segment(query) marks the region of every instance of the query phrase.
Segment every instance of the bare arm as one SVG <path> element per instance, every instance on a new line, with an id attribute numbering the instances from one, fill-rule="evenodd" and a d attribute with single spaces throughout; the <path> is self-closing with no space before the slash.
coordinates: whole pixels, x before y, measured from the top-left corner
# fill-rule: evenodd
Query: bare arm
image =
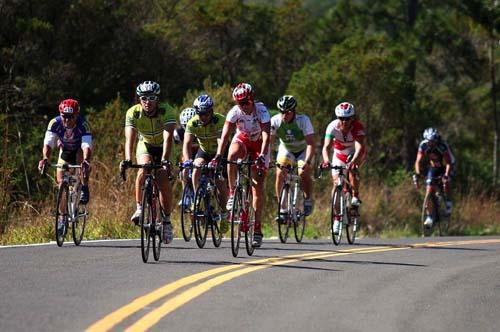
<path id="1" fill-rule="evenodd" d="M 261 153 L 262 155 L 266 155 L 269 150 L 270 138 L 270 131 L 271 125 L 270 127 L 270 122 L 265 123 L 261 124 L 262 134 L 262 140 Z"/>
<path id="2" fill-rule="evenodd" d="M 131 127 L 125 127 L 125 160 L 133 160 L 131 159 L 133 147 L 137 137 L 137 132 L 135 128 Z"/>
<path id="3" fill-rule="evenodd" d="M 229 134 L 231 133 L 235 126 L 235 124 L 228 121 L 226 121 L 224 125 L 223 130 L 221 136 L 220 142 L 219 142 L 216 155 L 220 156 L 225 149 L 225 147 L 227 143 Z"/>
<path id="4" fill-rule="evenodd" d="M 163 132 L 163 147 L 162 160 L 169 160 L 171 153 L 172 146 L 173 142 L 173 132 L 176 126 L 176 124 L 175 123 L 171 123 L 166 125 Z"/>
<path id="5" fill-rule="evenodd" d="M 194 135 L 193 135 L 189 133 L 185 133 L 184 135 L 183 152 L 183 156 L 182 161 L 186 161 L 191 159 L 191 152 Z"/>
<path id="6" fill-rule="evenodd" d="M 314 150 L 315 138 L 314 134 L 309 135 L 305 136 L 305 140 L 307 145 L 306 150 L 305 162 L 308 164 L 310 164 L 314 155 Z"/>
<path id="7" fill-rule="evenodd" d="M 328 137 L 325 137 L 324 144 L 322 150 L 323 161 L 329 163 L 330 161 L 330 157 L 329 159 L 331 148 L 332 139 Z"/>
<path id="8" fill-rule="evenodd" d="M 422 153 L 418 153 L 416 158 L 415 165 L 415 173 L 418 175 L 422 174 L 421 173 L 421 168 L 420 170 L 421 163 L 423 156 L 423 154 Z"/>
<path id="9" fill-rule="evenodd" d="M 364 145 L 364 141 L 365 137 L 363 135 L 362 137 L 358 137 L 355 141 L 354 147 L 355 145 L 355 150 L 351 163 L 355 165 L 359 165 L 359 161 L 362 149 L 363 149 Z"/>
<path id="10" fill-rule="evenodd" d="M 47 159 L 47 161 L 50 157 L 52 149 L 49 145 L 44 144 L 43 149 L 43 159 Z"/>

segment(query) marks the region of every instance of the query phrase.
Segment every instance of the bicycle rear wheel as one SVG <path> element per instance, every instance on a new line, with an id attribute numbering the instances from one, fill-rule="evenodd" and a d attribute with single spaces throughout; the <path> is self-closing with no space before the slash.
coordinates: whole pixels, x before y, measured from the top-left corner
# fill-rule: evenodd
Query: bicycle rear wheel
<path id="1" fill-rule="evenodd" d="M 247 255 L 252 256 L 255 249 L 253 245 L 254 236 L 255 228 L 255 211 L 253 207 L 253 198 L 251 192 L 251 187 L 246 199 L 247 215 L 247 227 L 245 227 L 245 240 Z"/>
<path id="2" fill-rule="evenodd" d="M 279 199 L 278 204 L 278 210 L 277 214 L 278 218 L 277 222 L 278 224 L 278 230 L 279 236 L 281 243 L 286 243 L 288 237 L 291 220 L 291 213 L 292 207 L 290 203 L 291 201 L 290 192 L 290 188 L 289 184 L 284 184 L 281 190 Z M 283 206 L 286 206 L 286 213 L 282 213 L 281 210 L 285 210 Z"/>
<path id="3" fill-rule="evenodd" d="M 212 237 L 212 241 L 215 247 L 220 247 L 222 240 L 222 234 L 220 225 L 222 221 L 222 215 L 221 217 L 222 210 L 219 204 L 217 197 L 217 192 L 215 189 L 211 195 L 210 195 L 208 203 L 209 206 L 214 206 L 213 211 L 211 211 L 210 222 L 211 231 Z"/>
<path id="4" fill-rule="evenodd" d="M 194 202 L 194 193 L 191 184 L 187 184 L 184 188 L 181 203 L 181 225 L 183 237 L 186 242 L 189 242 L 192 236 L 193 230 L 193 224 L 191 207 L 191 203 Z"/>
<path id="5" fill-rule="evenodd" d="M 233 204 L 231 212 L 231 248 L 233 257 L 237 257 L 239 249 L 241 236 L 240 229 L 242 221 L 242 217 L 248 217 L 243 215 L 242 199 L 242 195 L 241 188 L 235 191 L 233 198 Z"/>
<path id="6" fill-rule="evenodd" d="M 76 216 L 72 223 L 72 235 L 74 243 L 78 246 L 81 242 L 83 238 L 86 224 L 87 216 L 88 215 L 86 205 L 82 204 L 78 204 L 77 207 L 75 214 Z"/>
<path id="7" fill-rule="evenodd" d="M 196 242 L 199 248 L 203 248 L 205 244 L 208 231 L 208 224 L 210 209 L 207 198 L 205 194 L 205 189 L 201 186 L 197 189 L 195 197 L 194 214 L 194 233 Z"/>
<path id="8" fill-rule="evenodd" d="M 67 204 L 69 197 L 69 192 L 68 183 L 62 182 L 59 187 L 57 195 L 55 210 L 55 235 L 57 244 L 60 248 L 63 245 L 67 231 L 68 225 L 67 212 L 68 214 L 67 208 Z M 64 218 L 64 228 L 59 228 L 59 220 L 61 216 Z M 59 212 L 61 211 L 67 211 L 65 212 Z"/>
<path id="9" fill-rule="evenodd" d="M 295 213 L 294 220 L 294 233 L 297 243 L 300 243 L 302 241 L 304 234 L 306 222 L 306 217 L 304 214 L 304 193 L 300 187 L 297 187 L 296 200 L 294 206 Z"/>
<path id="10" fill-rule="evenodd" d="M 342 193 L 342 189 L 335 189 L 334 196 L 332 200 L 331 215 L 331 231 L 333 243 L 336 245 L 340 244 L 342 233 L 342 228 L 343 218 L 345 214 L 345 210 Z M 339 217 L 340 215 L 339 221 L 340 225 L 339 228 L 338 233 L 335 233 L 334 227 L 335 217 L 336 215 L 335 210 L 335 206 L 338 206 L 338 209 L 341 211 Z"/>
<path id="11" fill-rule="evenodd" d="M 142 210 L 140 218 L 141 238 L 141 253 L 143 262 L 145 263 L 148 261 L 149 253 L 151 242 L 151 231 L 153 215 L 152 211 L 151 202 L 152 201 L 150 185 L 147 180 L 144 186 L 143 195 L 143 199 Z"/>

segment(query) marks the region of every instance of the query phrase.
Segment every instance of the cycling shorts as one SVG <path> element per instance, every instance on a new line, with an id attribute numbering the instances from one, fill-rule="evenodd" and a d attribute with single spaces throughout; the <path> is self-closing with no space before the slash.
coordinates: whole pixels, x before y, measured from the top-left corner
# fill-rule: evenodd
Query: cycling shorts
<path id="1" fill-rule="evenodd" d="M 286 149 L 285 145 L 280 144 L 279 146 L 277 155 L 276 160 L 277 163 L 284 166 L 294 166 L 295 164 L 296 163 L 301 164 L 305 163 L 306 153 L 306 149 L 303 150 L 297 153 L 292 152 Z"/>
<path id="2" fill-rule="evenodd" d="M 59 155 L 58 164 L 70 164 L 75 165 L 83 160 L 83 153 L 82 149 L 72 150 L 68 150 L 60 149 Z"/>
<path id="3" fill-rule="evenodd" d="M 153 163 L 158 164 L 160 164 L 162 159 L 163 147 L 161 146 L 156 146 L 146 143 L 142 140 L 139 140 L 137 144 L 136 153 L 136 157 L 138 160 L 140 156 L 145 155 L 150 155 L 153 160 Z"/>
<path id="4" fill-rule="evenodd" d="M 247 151 L 247 156 L 253 160 L 255 160 L 259 157 L 262 145 L 262 138 L 255 141 L 250 140 L 249 137 L 242 132 L 238 132 L 233 138 L 231 144 L 241 144 L 245 146 Z M 264 170 L 269 167 L 270 155 L 269 150 L 265 157 L 265 165 L 263 166 Z"/>

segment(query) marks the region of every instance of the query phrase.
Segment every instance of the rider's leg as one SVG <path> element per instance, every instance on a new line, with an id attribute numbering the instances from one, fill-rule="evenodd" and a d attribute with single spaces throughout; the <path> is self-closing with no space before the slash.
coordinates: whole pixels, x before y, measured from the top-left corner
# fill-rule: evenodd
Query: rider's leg
<path id="1" fill-rule="evenodd" d="M 199 181 L 199 180 L 201 176 L 201 170 L 195 167 L 193 170 L 192 177 L 194 191 L 195 193 L 198 187 Z M 205 159 L 203 158 L 196 158 L 193 163 L 194 165 L 195 166 L 199 167 L 206 164 Z"/>
<path id="2" fill-rule="evenodd" d="M 277 167 L 276 170 L 275 187 L 275 191 L 277 199 L 279 202 L 281 190 L 284 182 L 284 180 L 287 174 L 287 170 L 285 169 L 281 169 Z"/>
<path id="3" fill-rule="evenodd" d="M 311 166 L 305 163 L 303 167 L 298 169 L 298 173 L 300 177 L 301 181 L 301 187 L 304 192 L 305 196 L 305 199 L 311 199 L 311 196 L 313 185 L 311 174 L 312 173 Z"/>
<path id="4" fill-rule="evenodd" d="M 236 181 L 237 166 L 232 164 L 228 163 L 227 167 L 228 173 L 229 193 L 229 197 L 226 206 L 227 210 L 231 210 L 233 202 L 233 194 Z M 229 147 L 228 158 L 229 161 L 235 161 L 238 159 L 245 159 L 247 152 L 245 145 L 242 143 L 237 141 L 233 141 Z"/>

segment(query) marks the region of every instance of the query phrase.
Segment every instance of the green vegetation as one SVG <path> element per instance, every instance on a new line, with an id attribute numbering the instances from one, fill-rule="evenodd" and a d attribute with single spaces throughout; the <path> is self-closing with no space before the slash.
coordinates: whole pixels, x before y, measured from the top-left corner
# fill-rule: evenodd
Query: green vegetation
<path id="1" fill-rule="evenodd" d="M 182 110 L 201 92 L 208 92 L 216 100 L 216 111 L 226 113 L 231 105 L 231 88 L 241 81 L 248 81 L 255 87 L 258 98 L 272 109 L 280 96 L 286 93 L 296 95 L 300 111 L 310 116 L 317 131 L 319 143 L 336 104 L 343 100 L 352 101 L 367 130 L 367 160 L 363 169 L 363 235 L 417 235 L 422 194 L 411 189 L 410 178 L 418 142 L 424 128 L 435 125 L 452 147 L 457 157 L 457 174 L 454 179 L 455 207 L 452 223 L 452 234 L 499 234 L 498 216 L 500 211 L 498 181 L 500 117 L 498 110 L 498 45 L 500 26 L 500 7 L 494 0 L 442 1 L 415 0 L 405 1 L 348 0 L 326 1 L 157 0 L 142 2 L 128 0 L 38 1 L 3 1 L 0 10 L 3 19 L 0 23 L 0 131 L 2 137 L 0 148 L 0 243 L 25 243 L 51 239 L 52 230 L 53 180 L 39 177 L 36 168 L 41 152 L 43 135 L 49 120 L 55 116 L 61 98 L 78 98 L 91 125 L 95 143 L 91 186 L 92 196 L 89 238 L 128 237 L 138 232 L 126 222 L 133 209 L 132 181 L 123 184 L 117 174 L 118 161 L 123 157 L 123 131 L 124 111 L 131 105 L 136 85 L 147 78 L 161 83 L 163 100 Z M 309 237 L 327 236 L 329 180 L 316 182 L 316 209 L 305 234 Z M 268 202 L 265 209 L 266 235 L 277 232 L 273 224 L 272 179 L 268 179 Z"/>

